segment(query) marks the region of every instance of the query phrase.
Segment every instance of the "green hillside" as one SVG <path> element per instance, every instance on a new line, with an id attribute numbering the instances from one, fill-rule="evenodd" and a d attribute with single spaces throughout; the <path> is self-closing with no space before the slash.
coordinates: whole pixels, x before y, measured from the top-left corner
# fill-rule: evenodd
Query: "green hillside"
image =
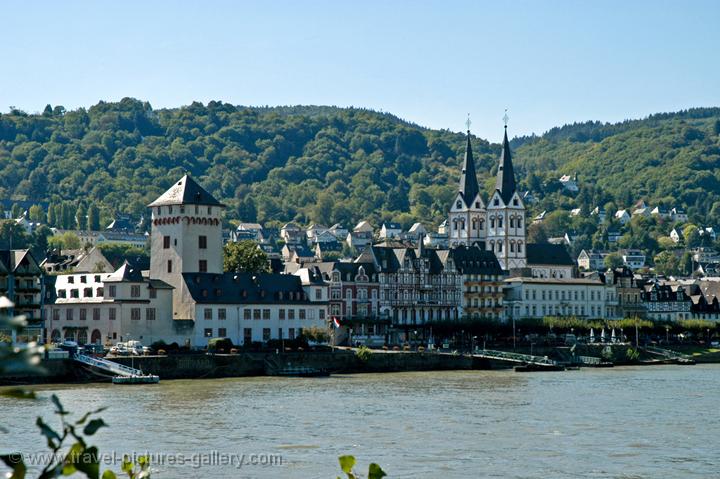
<path id="1" fill-rule="evenodd" d="M 389 114 L 360 109 L 314 106 L 245 108 L 217 102 L 154 111 L 148 103 L 125 98 L 117 103 L 100 103 L 86 110 L 66 111 L 61 107 L 48 107 L 42 114 L 32 115 L 16 110 L 0 116 L 0 198 L 51 202 L 51 223 L 72 222 L 74 209 L 100 208 L 101 224 L 120 211 L 139 218 L 148 203 L 186 171 L 196 177 L 208 190 L 228 205 L 227 220 L 289 221 L 351 224 L 365 217 L 376 223 L 390 218 L 407 226 L 416 220 L 440 223 L 456 189 L 464 141 L 462 134 L 423 128 Z M 720 161 L 720 109 L 699 109 L 610 125 L 591 122 L 556 128 L 541 136 L 514 139 L 516 168 L 523 188 L 530 187 L 541 200 L 533 210 L 582 207 L 611 202 L 620 207 L 641 198 L 687 207 L 697 221 L 720 219 L 720 190 L 716 168 Z M 500 146 L 475 138 L 473 143 L 481 183 L 490 189 Z M 558 190 L 557 176 L 577 172 L 581 185 L 581 194 L 571 196 Z"/>

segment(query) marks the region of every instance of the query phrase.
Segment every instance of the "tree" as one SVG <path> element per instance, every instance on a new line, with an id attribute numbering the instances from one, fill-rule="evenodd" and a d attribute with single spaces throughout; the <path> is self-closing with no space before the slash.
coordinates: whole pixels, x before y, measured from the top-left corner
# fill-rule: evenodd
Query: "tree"
<path id="1" fill-rule="evenodd" d="M 57 226 L 56 205 L 51 203 L 48 208 L 47 218 L 47 222 L 48 226 L 53 227 Z"/>
<path id="2" fill-rule="evenodd" d="M 29 210 L 29 219 L 34 222 L 38 222 L 39 223 L 45 221 L 45 214 L 41 205 L 32 205 Z"/>
<path id="3" fill-rule="evenodd" d="M 18 224 L 13 220 L 2 220 L 0 223 L 0 249 L 16 249 L 27 248 L 29 244 L 29 239 L 26 231 L 23 226 Z"/>
<path id="4" fill-rule="evenodd" d="M 79 204 L 76 210 L 75 217 L 78 230 L 83 230 L 87 229 L 87 209 L 83 203 L 79 203 Z"/>
<path id="5" fill-rule="evenodd" d="M 227 243 L 224 248 L 224 270 L 227 272 L 247 272 L 252 273 L 269 272 L 269 267 L 268 258 L 265 252 L 253 241 L 249 240 Z"/>
<path id="6" fill-rule="evenodd" d="M 528 227 L 527 234 L 527 242 L 534 244 L 547 243 L 548 237 L 542 223 L 533 223 Z"/>
<path id="7" fill-rule="evenodd" d="M 48 238 L 48 247 L 64 250 L 65 249 L 81 249 L 81 243 L 79 237 L 72 232 L 68 231 L 60 235 L 52 236 Z"/>
<path id="8" fill-rule="evenodd" d="M 22 216 L 23 212 L 22 208 L 16 203 L 14 203 L 11 208 L 11 217 L 15 219 L 19 218 Z"/>
<path id="9" fill-rule="evenodd" d="M 671 250 L 675 248 L 676 246 L 675 242 L 669 237 L 667 236 L 661 236 L 657 238 L 658 246 L 663 250 Z"/>
<path id="10" fill-rule="evenodd" d="M 606 268 L 614 270 L 623 266 L 624 262 L 622 257 L 618 252 L 614 252 L 607 255 L 604 260 L 604 264 Z"/>
<path id="11" fill-rule="evenodd" d="M 89 230 L 96 231 L 100 229 L 100 213 L 98 208 L 95 203 L 91 203 L 88 208 L 87 212 L 88 228 Z"/>
<path id="12" fill-rule="evenodd" d="M 654 257 L 655 267 L 655 272 L 658 274 L 662 274 L 668 276 L 674 276 L 680 273 L 678 258 L 672 253 L 668 251 L 663 251 Z"/>

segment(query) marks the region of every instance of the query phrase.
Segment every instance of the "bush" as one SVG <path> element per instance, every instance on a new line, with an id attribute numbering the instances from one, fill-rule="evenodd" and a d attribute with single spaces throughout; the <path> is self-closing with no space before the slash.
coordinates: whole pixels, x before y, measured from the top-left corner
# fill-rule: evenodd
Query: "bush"
<path id="1" fill-rule="evenodd" d="M 372 351 L 366 346 L 361 346 L 356 350 L 355 354 L 356 356 L 361 362 L 366 363 L 370 358 L 372 354 Z"/>

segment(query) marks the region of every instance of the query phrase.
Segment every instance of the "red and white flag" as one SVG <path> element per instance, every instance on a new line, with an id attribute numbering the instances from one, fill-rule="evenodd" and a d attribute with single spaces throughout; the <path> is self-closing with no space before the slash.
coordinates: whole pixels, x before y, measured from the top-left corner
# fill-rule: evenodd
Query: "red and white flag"
<path id="1" fill-rule="evenodd" d="M 334 326 L 337 328 L 341 327 L 340 326 L 340 321 L 336 318 L 338 317 L 333 316 L 332 318 Z"/>

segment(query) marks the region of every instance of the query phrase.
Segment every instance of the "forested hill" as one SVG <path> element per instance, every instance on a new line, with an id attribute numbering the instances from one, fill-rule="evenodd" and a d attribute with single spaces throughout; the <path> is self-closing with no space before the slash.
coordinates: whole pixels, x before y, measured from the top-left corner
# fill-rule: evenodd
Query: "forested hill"
<path id="1" fill-rule="evenodd" d="M 463 134 L 420 127 L 389 114 L 360 109 L 319 106 L 285 107 L 238 107 L 218 102 L 157 111 L 139 100 L 125 99 L 117 103 L 102 102 L 86 110 L 65 111 L 62 107 L 47 107 L 42 114 L 32 115 L 16 110 L 0 116 L 0 199 L 42 201 L 85 209 L 90 203 L 100 208 L 105 222 L 117 211 L 140 217 L 148 204 L 187 171 L 199 180 L 209 191 L 228 205 L 228 219 L 341 223 L 348 226 L 365 217 L 376 223 L 390 219 L 409 225 L 412 221 L 441 222 L 456 189 L 464 144 Z M 720 217 L 720 190 L 715 170 L 720 163 L 720 109 L 699 109 L 613 125 L 586 123 L 553 129 L 543 136 L 515 139 L 515 159 L 522 187 L 530 186 L 544 200 L 534 208 L 613 201 L 620 206 L 640 197 L 688 206 L 692 213 L 707 214 L 716 200 Z M 475 137 L 473 143 L 480 180 L 490 190 L 500 146 Z M 559 195 L 556 180 L 559 174 L 576 172 L 584 187 L 576 198 Z"/>

